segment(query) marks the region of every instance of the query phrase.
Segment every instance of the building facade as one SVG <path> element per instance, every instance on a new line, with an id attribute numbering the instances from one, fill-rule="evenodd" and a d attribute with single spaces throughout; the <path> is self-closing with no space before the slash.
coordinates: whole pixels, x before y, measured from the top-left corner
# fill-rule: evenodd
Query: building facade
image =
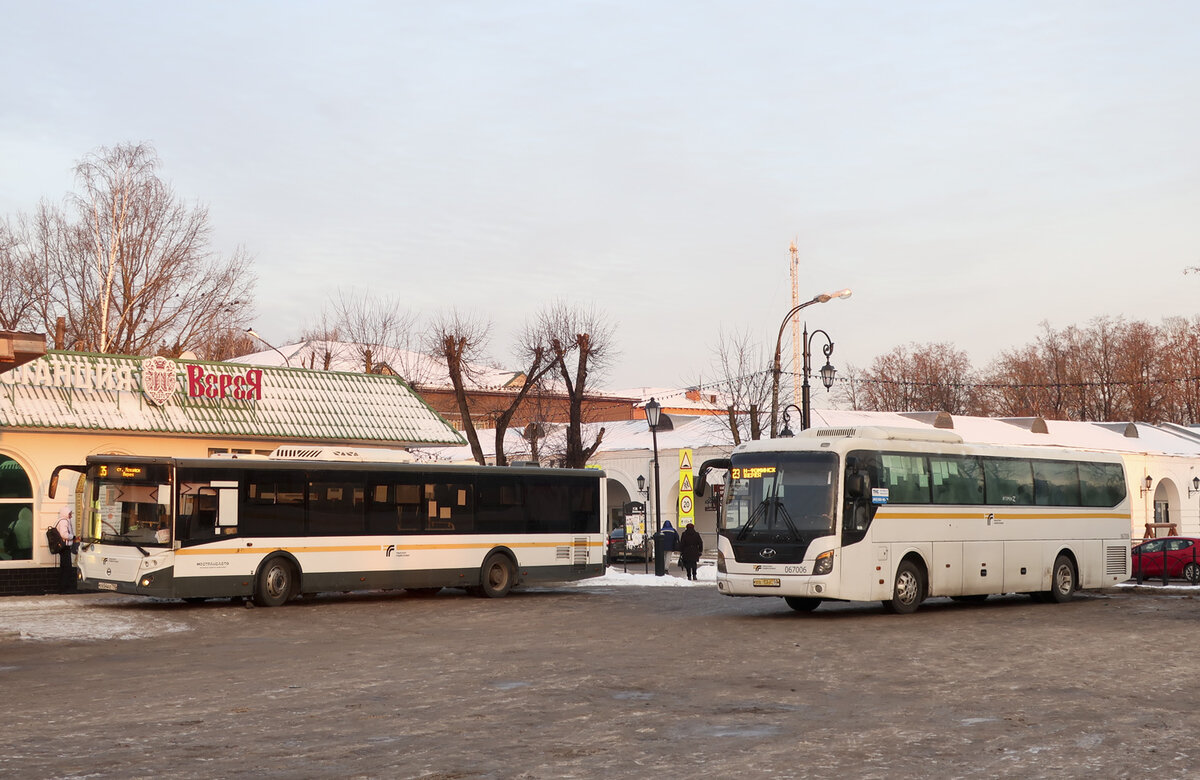
<path id="1" fill-rule="evenodd" d="M 0 375 L 0 594 L 47 592 L 55 586 L 57 558 L 48 551 L 45 534 L 63 504 L 74 506 L 77 525 L 83 517 L 82 481 L 66 471 L 55 500 L 46 498 L 50 477 L 58 465 L 83 464 L 90 454 L 114 454 L 202 457 L 217 454 L 267 454 L 283 444 L 312 444 L 389 449 L 461 444 L 461 436 L 398 377 L 169 359 L 53 351 Z"/>

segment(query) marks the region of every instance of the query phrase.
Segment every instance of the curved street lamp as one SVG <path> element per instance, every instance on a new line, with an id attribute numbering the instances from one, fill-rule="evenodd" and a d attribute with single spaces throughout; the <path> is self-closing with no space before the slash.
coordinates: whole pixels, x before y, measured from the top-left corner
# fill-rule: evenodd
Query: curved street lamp
<path id="1" fill-rule="evenodd" d="M 794 409 L 798 412 L 800 412 L 803 420 L 803 411 L 794 404 L 790 403 L 784 407 L 782 412 L 783 420 L 783 427 L 779 435 L 782 438 L 789 438 L 794 436 L 793 432 L 790 428 L 790 416 L 787 409 Z"/>
<path id="2" fill-rule="evenodd" d="M 822 382 L 827 391 L 831 389 L 836 374 L 836 370 L 829 361 L 834 345 L 828 334 L 823 330 L 817 329 L 810 335 L 805 324 L 803 340 L 803 370 L 802 393 L 801 430 L 807 430 L 810 426 L 811 410 L 809 376 L 811 371 L 811 339 L 819 333 L 826 339 L 827 343 L 821 347 L 826 359 L 825 365 L 819 370 Z"/>
<path id="3" fill-rule="evenodd" d="M 252 328 L 247 328 L 245 332 L 279 354 L 284 360 L 286 365 L 290 368 L 290 362 L 286 355 L 263 338 Z"/>
<path id="4" fill-rule="evenodd" d="M 813 298 L 790 309 L 781 323 L 778 334 L 774 354 L 771 405 L 771 438 L 775 438 L 777 434 L 778 402 L 778 394 L 781 372 L 781 344 L 783 332 L 789 322 L 800 310 L 817 303 L 824 303 L 837 298 L 849 298 L 852 294 L 852 290 L 848 288 L 831 293 L 818 295 Z M 805 341 L 805 356 L 808 352 L 807 340 L 807 335 Z M 827 367 L 832 371 L 832 366 L 828 364 L 828 352 L 827 357 Z M 832 376 L 828 382 L 832 384 Z"/>

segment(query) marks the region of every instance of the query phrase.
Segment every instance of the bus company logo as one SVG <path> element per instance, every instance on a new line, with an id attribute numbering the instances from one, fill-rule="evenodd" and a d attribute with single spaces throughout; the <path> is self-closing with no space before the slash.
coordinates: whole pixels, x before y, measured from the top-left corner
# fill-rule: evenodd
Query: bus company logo
<path id="1" fill-rule="evenodd" d="M 385 557 L 391 557 L 395 549 L 395 545 L 388 545 L 385 551 Z"/>
<path id="2" fill-rule="evenodd" d="M 143 392 L 155 405 L 162 406 L 168 402 L 175 392 L 177 387 L 177 379 L 175 365 L 171 360 L 162 356 L 155 356 L 141 362 L 141 383 Z"/>
<path id="3" fill-rule="evenodd" d="M 774 558 L 777 554 L 776 550 L 772 548 L 765 548 L 759 552 L 759 557 L 766 559 L 770 559 Z"/>

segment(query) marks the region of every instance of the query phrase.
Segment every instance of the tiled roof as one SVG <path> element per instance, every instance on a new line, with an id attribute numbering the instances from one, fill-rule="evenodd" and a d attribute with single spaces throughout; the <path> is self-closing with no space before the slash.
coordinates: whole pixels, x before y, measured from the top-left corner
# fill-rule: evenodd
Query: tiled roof
<path id="1" fill-rule="evenodd" d="M 358 443 L 405 445 L 462 443 L 461 436 L 398 377 L 178 360 L 166 363 L 175 373 L 173 388 L 162 406 L 153 403 L 142 388 L 143 357 L 62 352 L 50 352 L 44 357 L 0 375 L 0 426 L 12 428 L 120 431 Z M 198 397 L 188 372 L 214 377 L 212 395 L 221 394 L 216 388 L 225 385 L 225 398 Z M 258 396 L 240 400 L 237 396 L 243 377 L 260 370 Z"/>

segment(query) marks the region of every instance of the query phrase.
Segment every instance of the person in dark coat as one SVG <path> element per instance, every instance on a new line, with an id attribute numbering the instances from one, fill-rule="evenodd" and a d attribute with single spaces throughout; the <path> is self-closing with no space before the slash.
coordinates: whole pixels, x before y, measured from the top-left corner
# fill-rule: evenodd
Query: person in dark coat
<path id="1" fill-rule="evenodd" d="M 688 523 L 680 538 L 679 546 L 680 552 L 680 565 L 685 571 L 689 580 L 697 580 L 698 562 L 704 548 L 702 537 L 695 529 L 693 523 Z"/>
<path id="2" fill-rule="evenodd" d="M 669 520 L 664 523 L 662 530 L 662 544 L 664 552 L 672 552 L 677 548 L 678 542 L 678 535 L 676 531 Z"/>

